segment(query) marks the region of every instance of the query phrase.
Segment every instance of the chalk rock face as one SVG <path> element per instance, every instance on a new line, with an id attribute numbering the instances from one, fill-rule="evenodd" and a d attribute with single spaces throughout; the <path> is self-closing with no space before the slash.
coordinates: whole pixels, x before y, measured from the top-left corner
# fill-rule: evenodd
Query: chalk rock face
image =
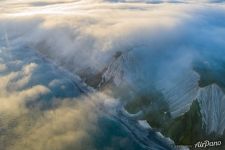
<path id="1" fill-rule="evenodd" d="M 198 92 L 199 87 L 198 84 L 199 76 L 196 72 L 192 71 L 185 71 L 185 72 L 178 76 L 174 79 L 168 80 L 161 80 L 157 85 L 158 89 L 163 93 L 165 101 L 167 101 L 167 102 L 169 105 L 170 112 L 173 118 L 175 118 L 182 115 L 189 110 L 192 103 L 196 98 L 196 96 Z"/>
<path id="2" fill-rule="evenodd" d="M 134 80 L 134 77 L 131 78 L 131 74 L 134 75 L 134 74 L 139 75 L 138 72 L 138 65 L 136 57 L 133 55 L 131 51 L 128 51 L 123 53 L 121 52 L 117 52 L 117 53 L 114 57 L 114 58 L 111 62 L 106 69 L 106 70 L 102 76 L 102 79 L 100 84 L 99 85 L 99 86 L 103 86 L 102 85 L 110 82 L 111 83 L 116 84 L 114 85 L 119 86 L 122 84 L 129 84 L 131 81 L 132 80 Z"/>
<path id="3" fill-rule="evenodd" d="M 185 68 L 180 71 L 176 71 L 175 75 L 167 74 L 165 73 L 163 77 L 152 82 L 158 91 L 162 93 L 164 99 L 169 107 L 169 111 L 173 119 L 182 115 L 189 110 L 194 100 L 198 100 L 200 107 L 200 111 L 202 115 L 202 120 L 207 133 L 210 133 L 214 132 L 218 134 L 223 134 L 225 127 L 225 118 L 224 120 L 225 112 L 225 98 L 224 93 L 218 85 L 214 84 L 201 88 L 199 86 L 200 75 L 194 71 L 190 68 Z M 142 69 L 143 67 L 139 61 L 138 57 L 131 51 L 124 53 L 118 53 L 109 65 L 103 74 L 101 82 L 99 86 L 109 83 L 113 83 L 115 86 L 119 87 L 125 85 L 133 85 L 136 89 L 139 85 L 138 84 L 142 85 L 149 84 L 148 81 L 150 81 L 148 78 L 149 74 L 146 75 L 146 70 Z M 147 73 L 153 73 L 150 69 Z M 146 88 L 142 88 L 144 91 L 147 87 Z"/>
<path id="4" fill-rule="evenodd" d="M 211 133 L 214 132 L 218 134 L 223 134 L 223 132 L 225 128 L 225 95 L 221 88 L 217 85 L 216 84 L 212 84 L 208 86 L 203 88 L 200 88 L 198 94 L 197 98 L 199 102 L 201 110 L 200 109 L 202 116 L 203 121 L 207 133 Z"/>
<path id="5" fill-rule="evenodd" d="M 168 74 L 167 70 L 162 71 L 162 72 L 157 79 L 156 75 L 154 70 L 151 70 L 151 67 L 147 66 L 143 66 L 142 60 L 139 58 L 144 58 L 139 56 L 133 51 L 128 51 L 123 53 L 119 53 L 112 61 L 103 74 L 101 82 L 98 86 L 103 86 L 104 84 L 113 83 L 116 87 L 121 87 L 125 85 L 130 86 L 134 89 L 140 90 L 143 93 L 148 93 L 148 89 L 151 90 L 151 87 L 155 87 L 157 91 L 161 92 L 163 94 L 164 100 L 168 103 L 170 112 L 173 118 L 175 118 L 182 115 L 189 110 L 192 103 L 196 98 L 198 91 L 199 87 L 198 82 L 200 78 L 199 74 L 195 72 L 190 68 L 183 68 L 179 67 L 174 69 L 174 75 L 171 70 Z M 147 60 L 148 64 L 152 63 L 151 61 Z M 172 67 L 169 68 L 172 69 Z"/>
<path id="6" fill-rule="evenodd" d="M 162 93 L 164 102 L 165 100 L 169 107 L 169 112 L 174 119 L 181 116 L 188 111 L 194 100 L 198 100 L 200 107 L 200 111 L 202 115 L 202 120 L 207 133 L 211 133 L 214 132 L 218 134 L 223 134 L 225 127 L 225 98 L 224 93 L 218 85 L 214 84 L 201 88 L 199 86 L 200 75 L 191 68 L 174 68 L 174 74 L 172 73 L 167 74 L 167 71 L 165 70 L 160 78 L 155 78 L 155 80 L 151 80 L 151 77 L 154 76 L 154 72 L 150 69 L 146 69 L 143 65 L 142 61 L 138 55 L 133 51 L 127 51 L 125 52 L 118 52 L 114 57 L 103 73 L 101 79 L 99 86 L 103 86 L 105 84 L 111 84 L 113 83 L 116 87 L 120 87 L 126 85 L 130 86 L 130 84 L 134 88 L 145 90 L 149 87 L 148 83 L 149 84 L 153 85 L 158 91 Z M 170 70 L 173 69 L 171 66 Z"/>
<path id="7" fill-rule="evenodd" d="M 119 86 L 120 82 L 121 83 L 124 76 L 123 64 L 127 62 L 125 57 L 120 55 L 118 59 L 114 59 L 112 62 L 107 68 L 102 77 L 102 78 L 101 82 L 99 86 L 101 86 L 103 84 L 107 83 L 111 81 L 112 82 L 116 85 Z M 122 63 L 120 62 L 124 62 Z"/>

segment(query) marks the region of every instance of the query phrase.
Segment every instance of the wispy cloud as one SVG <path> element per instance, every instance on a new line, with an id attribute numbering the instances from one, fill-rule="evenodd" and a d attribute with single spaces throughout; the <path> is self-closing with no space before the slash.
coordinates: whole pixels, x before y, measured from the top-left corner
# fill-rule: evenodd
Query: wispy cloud
<path id="1" fill-rule="evenodd" d="M 78 97 L 58 97 L 57 94 L 59 87 L 63 86 L 68 89 L 68 85 L 71 91 L 78 90 L 69 85 L 70 78 L 63 76 L 57 78 L 58 74 L 62 75 L 61 71 L 49 64 L 40 57 L 33 53 L 28 56 L 23 47 L 17 50 L 16 49 L 12 50 L 2 51 L 0 56 L 2 60 L 1 63 L 2 68 L 0 72 L 0 129 L 0 146 L 2 150 L 20 150 L 24 149 L 45 150 L 53 149 L 57 150 L 70 149 L 78 149 L 82 150 L 90 149 L 94 149 L 92 143 L 93 137 L 91 135 L 100 131 L 97 124 L 101 115 L 98 111 L 98 105 L 101 103 L 105 103 L 108 97 L 103 95 L 100 96 L 100 93 L 92 94 L 88 96 Z M 50 101 L 52 105 L 45 109 L 42 107 L 43 99 Z M 45 75 L 36 82 L 35 80 L 41 73 Z M 12 55 L 13 59 L 4 58 L 5 53 L 7 55 Z M 47 67 L 44 73 L 38 71 L 43 67 Z M 49 83 L 43 84 L 46 78 L 50 78 Z M 19 51 L 23 51 L 25 53 L 20 53 Z M 25 62 L 29 56 L 28 62 Z M 57 81 L 61 81 L 57 85 Z M 36 105 L 32 105 L 33 102 Z"/>

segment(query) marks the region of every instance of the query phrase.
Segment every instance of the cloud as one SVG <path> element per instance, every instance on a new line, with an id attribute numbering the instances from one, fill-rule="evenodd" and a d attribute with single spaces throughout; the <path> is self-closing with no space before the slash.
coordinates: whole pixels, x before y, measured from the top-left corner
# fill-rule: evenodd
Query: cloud
<path id="1" fill-rule="evenodd" d="M 180 4 L 176 5 L 170 4 L 155 5 L 147 4 L 134 4 L 130 3 L 113 5 L 109 3 L 96 2 L 91 4 L 87 1 L 77 3 L 75 2 L 70 2 L 63 4 L 54 5 L 44 10 L 40 8 L 27 7 L 33 12 L 24 10 L 13 12 L 13 9 L 9 9 L 10 13 L 5 13 L 8 15 L 6 20 L 3 14 L 2 27 L 7 31 L 12 42 L 20 43 L 24 43 L 40 51 L 44 54 L 52 58 L 57 62 L 65 66 L 74 72 L 79 72 L 82 70 L 89 68 L 90 72 L 95 73 L 103 69 L 109 63 L 116 51 L 125 51 L 131 47 L 143 45 L 150 51 L 157 51 L 157 53 L 165 53 L 161 50 L 175 52 L 175 49 L 197 49 L 200 42 L 212 41 L 212 42 L 218 39 L 205 38 L 205 35 L 215 33 L 214 31 L 210 32 L 207 28 L 212 26 L 215 30 L 221 23 L 212 19 L 214 15 L 223 17 L 223 5 L 214 4 L 214 8 L 207 5 L 203 6 L 199 4 Z M 19 27 L 21 31 L 13 31 Z M 17 28 L 13 27 L 16 23 Z M 192 41 L 192 38 L 197 39 Z M 204 28 L 201 30 L 197 29 Z"/>
<path id="2" fill-rule="evenodd" d="M 27 52 L 22 46 L 18 49 L 4 51 L 0 57 L 2 60 L 0 65 L 5 67 L 0 72 L 0 129 L 0 146 L 2 150 L 22 150 L 28 148 L 34 150 L 47 150 L 52 149 L 56 150 L 71 149 L 83 150 L 90 149 L 94 149 L 93 139 L 93 135 L 101 132 L 98 126 L 98 120 L 103 116 L 99 112 L 99 105 L 103 105 L 108 104 L 107 107 L 112 105 L 112 99 L 105 95 L 100 93 L 95 93 L 88 95 L 75 97 L 57 97 L 58 87 L 64 86 L 65 88 L 75 92 L 76 88 L 67 83 L 70 81 L 74 83 L 70 77 L 63 74 L 63 71 L 43 59 L 34 52 Z M 41 106 L 47 101 L 50 103 L 45 109 Z M 46 78 L 50 78 L 49 83 L 43 84 Z M 40 72 L 44 67 L 46 68 L 45 72 Z M 3 56 L 7 56 L 11 55 L 13 59 Z M 44 77 L 39 75 L 44 73 Z M 35 80 L 39 77 L 38 82 Z"/>
<path id="3" fill-rule="evenodd" d="M 67 149 L 91 149 L 92 145 L 90 137 L 92 137 L 89 135 L 97 129 L 96 122 L 97 115 L 94 111 L 96 106 L 91 102 L 89 100 L 85 100 L 81 102 L 78 100 L 65 100 L 61 103 L 60 103 L 56 109 L 50 110 L 43 112 L 29 112 L 36 115 L 37 119 L 30 118 L 28 113 L 27 116 L 25 116 L 32 126 L 25 125 L 21 127 L 21 126 L 16 127 L 15 131 L 19 130 L 16 128 L 21 128 L 18 133 L 21 137 L 20 139 L 16 140 L 13 146 L 9 146 L 10 150 L 21 150 L 28 147 L 31 149 L 36 150 L 42 149 L 43 150 L 54 149 L 58 150 Z"/>
<path id="4" fill-rule="evenodd" d="M 166 35 L 169 39 L 169 34 L 173 34 L 173 28 L 177 28 L 182 23 L 183 19 L 189 18 L 185 16 L 187 9 L 190 7 L 181 5 L 181 8 L 171 5 L 161 6 L 155 6 L 144 4 L 123 4 L 113 5 L 106 3 L 97 2 L 93 4 L 89 4 L 88 2 L 81 3 L 69 3 L 60 9 L 59 11 L 58 6 L 51 7 L 45 11 L 31 7 L 32 12 L 20 11 L 8 13 L 7 22 L 3 16 L 2 28 L 6 30 L 10 37 L 20 37 L 10 42 L 25 43 L 31 46 L 59 62 L 59 64 L 63 64 L 73 71 L 78 72 L 83 69 L 90 68 L 90 72 L 95 72 L 103 69 L 110 60 L 116 51 L 124 51 L 129 47 L 142 44 L 145 42 L 151 43 L 158 40 L 156 38 L 162 38 Z M 158 35 L 158 30 L 163 30 L 166 34 Z M 108 15 L 102 15 L 103 12 Z M 74 12 L 74 16 L 70 14 Z M 12 26 L 16 23 L 16 27 Z M 75 54 L 79 52 L 79 56 Z M 174 11 L 169 10 L 174 8 Z M 20 28 L 20 31 L 15 29 Z M 155 47 L 148 47 L 152 49 Z M 14 9 L 9 9 L 10 11 Z M 167 13 L 167 15 L 162 14 Z"/>
<path id="5" fill-rule="evenodd" d="M 125 54 L 129 51 L 128 63 L 121 67 L 125 78 L 120 80 L 125 81 L 140 91 L 144 89 L 148 90 L 153 83 L 152 82 L 165 78 L 172 80 L 176 79 L 174 76 L 180 77 L 183 71 L 193 68 L 193 63 L 197 60 L 203 60 L 207 57 L 211 59 L 224 59 L 220 56 L 224 55 L 224 43 L 222 39 L 225 37 L 223 17 L 225 18 L 224 4 L 213 1 L 178 1 L 155 1 L 160 4 L 140 3 L 134 3 L 126 1 L 116 3 L 101 1 L 81 1 L 58 3 L 51 1 L 52 5 L 40 6 L 25 5 L 28 1 L 23 1 L 25 6 L 21 6 L 16 3 L 8 2 L 3 4 L 10 7 L 5 8 L 0 18 L 0 26 L 7 34 L 11 45 L 24 45 L 38 51 L 44 55 L 51 59 L 59 65 L 64 67 L 73 73 L 80 75 L 85 79 L 91 77 L 98 77 L 103 70 L 111 64 L 117 51 Z M 31 3 L 37 1 L 29 1 Z M 163 74 L 167 74 L 166 78 Z"/>
<path id="6" fill-rule="evenodd" d="M 5 70 L 7 68 L 5 64 L 0 64 L 0 70 L 1 72 Z"/>
<path id="7" fill-rule="evenodd" d="M 25 106 L 26 102 L 30 101 L 35 100 L 42 95 L 46 94 L 46 93 L 50 92 L 48 88 L 44 86 L 40 85 L 36 85 L 32 87 L 28 88 L 25 89 L 24 86 L 28 84 L 30 80 L 32 74 L 34 70 L 37 66 L 37 64 L 33 63 L 24 66 L 21 70 L 22 71 L 14 72 L 9 72 L 4 75 L 3 74 L 0 78 L 1 83 L 0 88 L 1 92 L 0 93 L 0 97 L 1 105 L 0 103 L 1 108 L 0 111 L 3 113 L 8 113 L 8 112 L 17 114 L 19 112 L 23 109 L 25 109 Z M 7 65 L 3 64 L 1 65 L 5 66 Z M 6 69 L 5 72 L 7 72 Z"/>

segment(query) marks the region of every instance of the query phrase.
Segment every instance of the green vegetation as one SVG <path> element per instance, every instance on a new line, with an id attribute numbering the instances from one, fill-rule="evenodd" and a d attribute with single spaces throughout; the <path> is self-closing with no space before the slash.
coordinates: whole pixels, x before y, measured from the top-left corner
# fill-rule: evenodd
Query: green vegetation
<path id="1" fill-rule="evenodd" d="M 130 113 L 135 113 L 139 111 L 140 110 L 145 111 L 147 109 L 152 112 L 159 111 L 168 110 L 168 108 L 167 104 L 163 99 L 163 95 L 159 92 L 155 90 L 150 90 L 152 91 L 147 93 L 149 94 L 145 95 L 136 95 L 130 102 L 129 101 L 125 107 Z"/>
<path id="2" fill-rule="evenodd" d="M 200 76 L 199 86 L 202 87 L 207 86 L 211 84 L 216 83 L 218 85 L 225 91 L 225 78 L 224 80 L 225 72 L 225 62 L 221 62 L 221 60 L 213 60 L 213 62 L 209 62 L 205 63 L 201 62 L 194 62 L 193 64 L 193 68 Z"/>
<path id="3" fill-rule="evenodd" d="M 164 99 L 163 94 L 159 91 L 155 90 L 152 88 L 148 94 L 142 95 L 136 95 L 134 99 L 128 103 L 127 102 L 126 108 L 128 112 L 132 113 L 136 113 L 141 109 L 145 114 L 138 119 L 143 119 L 147 120 L 152 127 L 160 132 L 167 137 L 169 137 L 178 145 L 188 145 L 192 146 L 196 143 L 200 141 L 206 141 L 204 140 L 215 141 L 222 141 L 223 146 L 214 148 L 210 146 L 210 149 L 214 150 L 220 150 L 225 149 L 225 133 L 221 136 L 214 133 L 208 135 L 205 131 L 204 125 L 202 121 L 202 117 L 200 111 L 200 107 L 198 101 L 194 100 L 188 112 L 184 113 L 183 115 L 176 118 L 172 118 L 169 112 L 169 107 Z M 197 62 L 193 64 L 194 68 L 193 68 L 200 76 L 199 86 L 204 87 L 209 85 L 215 83 L 221 87 L 225 92 L 225 81 L 224 77 L 225 73 L 225 63 L 218 62 L 214 61 L 215 62 Z M 190 149 L 194 149 L 193 147 Z"/>
<path id="4" fill-rule="evenodd" d="M 198 104 L 197 100 L 193 102 L 192 107 L 191 105 L 190 110 L 183 115 L 177 118 L 173 119 L 170 114 L 169 111 L 169 107 L 167 103 L 165 102 L 163 97 L 161 93 L 156 91 L 152 91 L 154 92 L 147 94 L 149 95 L 143 95 L 136 98 L 131 102 L 126 105 L 126 109 L 131 113 L 135 113 L 141 110 L 144 112 L 144 117 L 141 119 L 146 119 L 153 128 L 157 129 L 163 133 L 165 135 L 171 138 L 175 141 L 175 143 L 182 145 L 188 145 L 196 143 L 202 136 L 202 121 L 199 104 Z"/>
<path id="5" fill-rule="evenodd" d="M 194 100 L 190 108 L 190 110 L 181 116 L 174 119 L 171 116 L 168 112 L 169 112 L 169 108 L 165 101 L 164 101 L 162 96 L 160 93 L 156 93 L 150 96 L 144 95 L 146 96 L 140 96 L 139 98 L 135 98 L 132 102 L 127 104 L 126 108 L 129 112 L 134 113 L 138 112 L 139 110 L 143 110 L 144 114 L 143 118 L 141 119 L 146 119 L 152 127 L 156 129 L 161 132 L 161 133 L 167 137 L 169 137 L 178 145 L 186 145 L 193 146 L 190 148 L 194 150 L 193 145 L 199 141 L 203 141 L 207 140 L 212 141 L 217 141 L 219 140 L 223 142 L 221 143 L 225 143 L 225 134 L 222 135 L 224 136 L 220 136 L 213 134 L 209 135 L 205 133 L 205 130 L 203 125 L 202 118 L 200 111 L 200 107 L 198 101 Z M 225 149 L 225 147 L 222 146 L 218 148 L 215 148 L 216 150 Z"/>
<path id="6" fill-rule="evenodd" d="M 192 104 L 189 111 L 187 112 L 183 115 L 173 120 L 174 119 L 170 119 L 170 121 L 164 126 L 163 133 L 167 136 L 171 137 L 175 142 L 176 143 L 180 145 L 192 145 L 194 144 L 202 138 L 202 132 L 203 134 L 202 125 L 202 120 L 200 110 L 200 108 L 197 100 L 195 100 Z"/>

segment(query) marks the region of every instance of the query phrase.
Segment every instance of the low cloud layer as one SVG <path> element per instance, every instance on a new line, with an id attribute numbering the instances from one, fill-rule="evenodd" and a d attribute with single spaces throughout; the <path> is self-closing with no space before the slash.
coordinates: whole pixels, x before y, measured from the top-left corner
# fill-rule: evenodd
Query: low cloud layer
<path id="1" fill-rule="evenodd" d="M 79 86 L 82 86 L 78 78 L 70 76 L 68 72 L 56 66 L 52 63 L 29 48 L 21 46 L 18 47 L 11 44 L 10 47 L 5 47 L 4 41 L 0 50 L 0 103 L 0 148 L 3 150 L 23 150 L 28 148 L 31 150 L 47 150 L 51 149 L 58 150 L 75 150 L 99 149 L 99 144 L 104 149 L 124 148 L 129 143 L 131 148 L 136 147 L 135 141 L 131 142 L 131 139 L 119 125 L 113 121 L 108 125 L 106 120 L 109 119 L 108 115 L 103 113 L 101 109 L 106 107 L 109 110 L 117 103 L 114 99 L 102 93 L 83 94 Z M 112 132 L 108 130 L 113 126 L 117 126 L 117 129 L 114 129 L 116 133 L 110 133 L 106 135 L 104 132 Z M 109 143 L 101 143 L 101 141 L 107 139 Z"/>
<path id="2" fill-rule="evenodd" d="M 98 93 L 87 96 L 72 96 L 68 94 L 70 89 L 74 93 L 79 93 L 76 88 L 76 86 L 73 87 L 70 83 L 74 82 L 70 76 L 60 76 L 65 73 L 33 52 L 27 53 L 25 48 L 21 47 L 17 50 L 15 47 L 9 50 L 3 46 L 0 50 L 0 64 L 1 68 L 0 73 L 0 102 L 0 146 L 2 150 L 21 150 L 29 148 L 31 150 L 44 150 L 55 149 L 53 150 L 74 149 L 82 150 L 91 149 L 95 149 L 95 145 L 93 143 L 93 135 L 101 133 L 98 127 L 98 120 L 103 117 L 98 110 L 98 105 L 110 104 L 113 100 L 103 94 Z M 40 72 L 44 66 L 47 70 L 44 72 Z M 65 95 L 57 95 L 59 91 Z M 44 76 L 40 76 L 40 74 L 44 74 Z M 49 102 L 47 105 L 45 101 Z M 45 80 L 49 78 L 49 81 Z M 69 89 L 68 91 L 63 91 Z"/>
<path id="3" fill-rule="evenodd" d="M 100 71 L 109 64 L 114 54 L 119 51 L 127 51 L 130 49 L 139 49 L 140 56 L 149 63 L 155 63 L 148 59 L 155 55 L 175 55 L 171 57 L 195 57 L 197 53 L 207 51 L 207 53 L 215 49 L 219 54 L 224 45 L 221 40 L 224 35 L 223 28 L 224 24 L 222 21 L 225 16 L 224 11 L 224 5 L 215 3 L 211 4 L 206 2 L 203 4 L 192 3 L 188 4 L 162 4 L 158 5 L 139 3 L 119 3 L 115 4 L 100 2 L 79 1 L 77 2 L 70 2 L 38 7 L 32 6 L 17 6 L 17 4 L 6 3 L 5 5 L 10 7 L 3 8 L 0 25 L 2 30 L 2 34 L 7 33 L 12 44 L 24 44 L 37 50 L 53 59 L 59 64 L 66 66 L 70 71 L 79 73 L 86 69 L 90 73 L 95 73 Z M 185 64 L 188 58 L 181 64 Z M 215 39 L 215 33 L 217 36 Z"/>

